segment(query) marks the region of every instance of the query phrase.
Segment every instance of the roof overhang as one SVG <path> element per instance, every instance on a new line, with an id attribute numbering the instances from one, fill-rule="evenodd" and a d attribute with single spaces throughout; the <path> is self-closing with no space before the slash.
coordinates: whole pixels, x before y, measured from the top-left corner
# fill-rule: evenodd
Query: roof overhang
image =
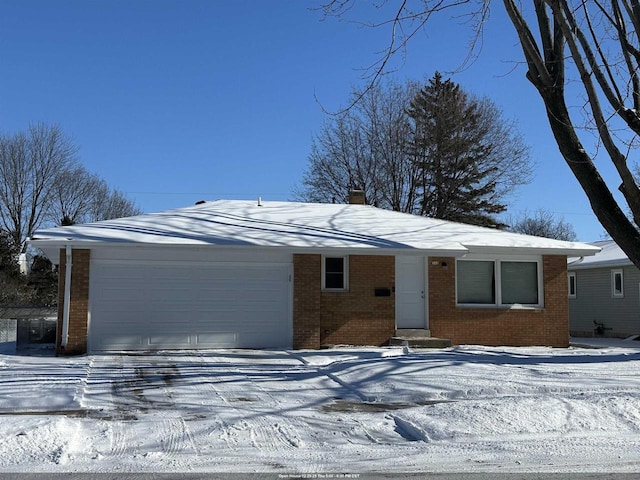
<path id="1" fill-rule="evenodd" d="M 449 248 L 423 249 L 408 247 L 402 248 L 350 247 L 328 247 L 312 246 L 306 247 L 284 246 L 280 247 L 259 245 L 220 245 L 203 242 L 199 243 L 154 243 L 132 242 L 108 242 L 86 241 L 74 239 L 67 239 L 33 238 L 28 242 L 34 247 L 39 249 L 54 263 L 58 262 L 60 250 L 68 246 L 77 249 L 128 248 L 143 249 L 147 248 L 182 249 L 193 249 L 212 248 L 224 250 L 236 250 L 270 251 L 277 250 L 295 254 L 352 255 L 401 256 L 431 256 L 460 258 L 468 254 L 469 250 L 461 246 Z"/>
<path id="2" fill-rule="evenodd" d="M 554 255 L 570 257 L 577 257 L 592 256 L 596 254 L 601 250 L 597 247 L 592 247 L 587 244 L 577 244 L 571 248 L 537 247 L 488 246 L 484 245 L 480 246 L 474 245 L 465 245 L 468 249 L 470 254 L 480 254 L 501 256 L 530 255 Z"/>

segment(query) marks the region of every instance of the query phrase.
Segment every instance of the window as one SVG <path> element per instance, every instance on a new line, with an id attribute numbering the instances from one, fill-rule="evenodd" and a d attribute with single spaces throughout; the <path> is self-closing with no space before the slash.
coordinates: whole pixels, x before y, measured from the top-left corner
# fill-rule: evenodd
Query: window
<path id="1" fill-rule="evenodd" d="M 348 290 L 348 257 L 323 257 L 322 270 L 322 286 L 323 290 Z"/>
<path id="2" fill-rule="evenodd" d="M 568 297 L 571 298 L 576 298 L 576 273 L 574 272 L 569 272 L 568 275 Z"/>
<path id="3" fill-rule="evenodd" d="M 542 282 L 540 260 L 457 260 L 456 280 L 457 304 L 462 305 L 493 306 L 511 306 L 515 305 L 534 306 L 541 306 L 541 300 Z"/>
<path id="4" fill-rule="evenodd" d="M 612 292 L 612 298 L 620 298 L 624 297 L 624 287 L 623 272 L 622 268 L 617 270 L 612 270 L 611 274 L 612 286 L 611 284 Z"/>
<path id="5" fill-rule="evenodd" d="M 538 266 L 536 262 L 508 262 L 500 261 L 501 281 L 501 291 L 502 293 L 501 304 L 506 305 L 517 304 L 530 305 L 534 305 L 538 304 Z"/>
<path id="6" fill-rule="evenodd" d="M 458 289 L 458 303 L 469 304 L 487 304 L 492 305 L 496 303 L 495 296 L 495 283 L 494 262 L 490 261 L 459 261 L 457 267 Z"/>

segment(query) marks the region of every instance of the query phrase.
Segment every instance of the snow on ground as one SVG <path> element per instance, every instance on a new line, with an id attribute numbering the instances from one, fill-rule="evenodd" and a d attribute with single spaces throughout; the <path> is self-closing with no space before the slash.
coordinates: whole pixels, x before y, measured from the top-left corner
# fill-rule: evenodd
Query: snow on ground
<path id="1" fill-rule="evenodd" d="M 0 472 L 257 472 L 270 473 L 385 472 L 640 472 L 640 341 L 612 342 L 589 349 L 585 339 L 582 346 L 567 349 L 464 347 L 403 352 L 402 348 L 341 348 L 319 351 L 276 351 L 220 350 L 127 355 L 95 355 L 67 358 L 0 353 Z"/>

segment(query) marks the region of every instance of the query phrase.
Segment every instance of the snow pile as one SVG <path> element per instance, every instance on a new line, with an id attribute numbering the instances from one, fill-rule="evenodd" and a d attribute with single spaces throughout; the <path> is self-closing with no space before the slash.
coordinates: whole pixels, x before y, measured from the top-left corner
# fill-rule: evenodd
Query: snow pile
<path id="1" fill-rule="evenodd" d="M 401 348 L 339 348 L 323 351 L 271 351 L 227 350 L 139 355 L 107 355 L 66 358 L 0 355 L 0 471 L 49 472 L 256 472 L 289 473 L 385 472 L 539 472 L 640 472 L 640 342 L 621 342 L 617 345 L 599 349 L 503 348 L 470 347 L 405 351 Z"/>

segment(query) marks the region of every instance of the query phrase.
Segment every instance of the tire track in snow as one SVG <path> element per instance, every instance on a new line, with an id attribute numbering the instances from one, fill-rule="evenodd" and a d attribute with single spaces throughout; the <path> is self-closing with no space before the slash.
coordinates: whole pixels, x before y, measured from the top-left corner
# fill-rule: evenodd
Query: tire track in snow
<path id="1" fill-rule="evenodd" d="M 168 387 L 181 374 L 176 365 L 168 361 L 159 361 L 153 357 L 129 356 L 116 355 L 102 358 L 94 364 L 89 390 L 94 394 L 93 403 L 112 405 L 114 416 L 105 420 L 110 431 L 109 456 L 116 458 L 134 458 L 142 454 L 155 465 L 180 464 L 175 460 L 183 453 L 199 455 L 199 450 L 187 425 L 182 418 L 182 413 L 176 404 Z M 151 422 L 153 426 L 151 431 L 140 431 L 140 424 L 135 420 L 143 414 L 145 422 Z"/>
<path id="2" fill-rule="evenodd" d="M 193 436 L 183 418 L 180 417 L 164 418 L 160 423 L 163 428 L 159 437 L 159 441 L 163 452 L 170 457 L 174 457 L 183 453 L 200 455 L 199 449 L 193 440 Z"/>
<path id="3" fill-rule="evenodd" d="M 223 396 L 221 392 L 216 386 L 212 376 L 208 374 L 201 377 L 202 385 L 205 389 L 213 394 L 215 398 L 219 399 L 224 406 L 223 411 L 217 412 L 217 424 L 207 432 L 210 435 L 220 429 L 220 436 L 228 447 L 233 448 L 239 444 L 235 432 L 243 430 L 236 422 L 230 422 L 224 417 L 237 408 L 228 399 Z M 205 372 L 209 372 L 209 366 L 206 358 L 200 353 L 198 357 L 200 361 L 201 367 Z M 208 403 L 203 405 L 210 409 L 213 405 Z"/>
<path id="4" fill-rule="evenodd" d="M 179 419 L 173 418 L 165 418 L 157 424 L 162 427 L 159 436 L 159 443 L 163 453 L 170 457 L 176 456 L 181 450 L 180 434 L 181 426 Z"/>
<path id="5" fill-rule="evenodd" d="M 110 422 L 110 449 L 109 456 L 117 459 L 125 457 L 129 450 L 132 446 L 125 432 L 129 429 L 126 425 L 126 423 L 121 421 Z"/>
<path id="6" fill-rule="evenodd" d="M 265 438 L 265 444 L 271 452 L 277 455 L 283 451 L 298 460 L 302 456 L 306 465 L 308 466 L 307 470 L 313 472 L 322 471 L 327 464 L 327 455 L 324 448 L 318 443 L 309 445 L 301 438 L 300 431 L 308 441 L 314 438 L 314 431 L 296 409 L 291 412 L 286 411 L 289 407 L 283 403 L 262 385 L 254 381 L 254 386 L 261 394 L 260 404 L 269 407 L 267 414 L 259 417 L 258 428 L 262 430 L 257 433 Z"/>
<path id="7" fill-rule="evenodd" d="M 117 386 L 124 382 L 123 365 L 121 357 L 117 355 L 100 356 L 91 356 L 88 366 L 84 391 L 81 400 L 81 406 L 86 409 L 105 410 L 113 413 L 113 417 L 107 418 L 103 421 L 105 425 L 105 435 L 107 444 L 104 451 L 98 451 L 99 455 L 108 457 L 110 459 L 123 459 L 127 453 L 127 447 L 131 448 L 131 443 L 125 432 L 127 428 L 124 421 L 118 418 L 123 409 L 121 404 L 123 389 Z"/>
<path id="8" fill-rule="evenodd" d="M 173 362 L 159 362 L 154 358 L 147 358 L 145 362 L 136 366 L 136 373 L 141 380 L 140 385 L 142 389 L 141 397 L 149 403 L 149 416 L 158 418 L 155 423 L 156 431 L 154 436 L 156 440 L 150 447 L 157 446 L 156 450 L 146 452 L 145 456 L 154 464 L 165 466 L 169 465 L 173 468 L 179 467 L 183 469 L 188 469 L 190 464 L 188 460 L 189 455 L 200 455 L 200 451 L 193 440 L 193 436 L 183 418 L 183 413 L 180 406 L 176 404 L 170 388 L 173 383 L 182 376 L 179 366 Z M 154 398 L 144 394 L 149 389 L 153 390 Z"/>
<path id="9" fill-rule="evenodd" d="M 249 447 L 257 450 L 264 462 L 271 467 L 283 468 L 288 459 L 292 459 L 294 464 L 307 464 L 309 471 L 321 471 L 327 463 L 323 448 L 318 444 L 307 445 L 305 441 L 313 437 L 314 431 L 304 419 L 298 411 L 288 412 L 291 407 L 281 402 L 267 389 L 260 384 L 261 378 L 252 378 L 252 370 L 245 372 L 226 359 L 229 366 L 226 370 L 232 380 L 227 385 L 239 385 L 250 382 L 257 398 L 249 399 L 240 395 L 233 395 L 236 391 L 228 391 L 218 388 L 214 381 L 206 381 L 205 386 L 224 404 L 226 413 L 217 417 L 222 424 L 222 437 L 229 448 Z M 201 357 L 204 367 L 208 363 Z"/>

